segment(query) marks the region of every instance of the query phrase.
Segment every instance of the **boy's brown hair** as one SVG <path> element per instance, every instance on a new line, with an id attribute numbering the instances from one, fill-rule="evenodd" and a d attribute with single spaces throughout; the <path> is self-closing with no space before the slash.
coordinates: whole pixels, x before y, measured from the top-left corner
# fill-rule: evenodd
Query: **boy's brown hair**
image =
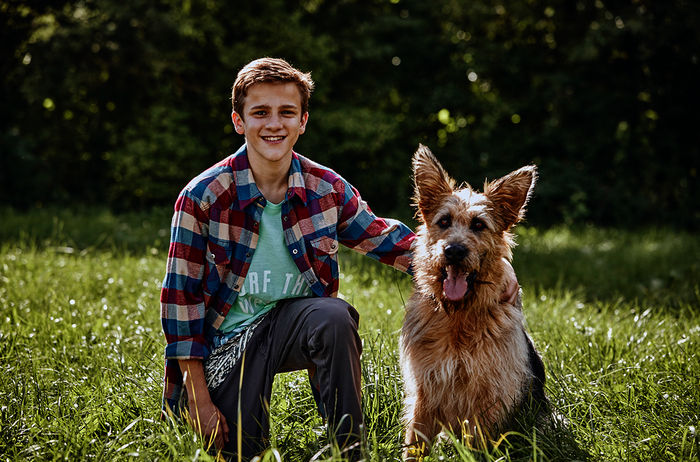
<path id="1" fill-rule="evenodd" d="M 265 57 L 253 61 L 249 63 L 240 70 L 234 83 L 232 91 L 232 103 L 234 111 L 244 118 L 243 109 L 248 90 L 253 85 L 259 83 L 293 83 L 297 85 L 301 98 L 301 105 L 302 113 L 308 112 L 308 108 L 310 96 L 314 88 L 314 84 L 310 73 L 304 73 L 293 67 L 286 61 L 282 59 Z"/>

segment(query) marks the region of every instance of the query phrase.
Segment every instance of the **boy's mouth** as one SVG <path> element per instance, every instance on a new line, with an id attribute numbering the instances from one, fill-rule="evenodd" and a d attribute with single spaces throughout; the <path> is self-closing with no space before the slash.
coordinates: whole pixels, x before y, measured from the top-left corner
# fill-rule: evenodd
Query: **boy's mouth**
<path id="1" fill-rule="evenodd" d="M 279 142 L 285 139 L 285 136 L 263 136 L 261 137 L 264 141 L 269 142 Z"/>
<path id="2" fill-rule="evenodd" d="M 443 282 L 443 293 L 446 298 L 451 301 L 458 301 L 464 298 L 465 296 L 471 288 L 476 275 L 476 271 L 468 272 L 463 272 L 453 265 L 448 265 L 443 270 L 444 279 Z"/>

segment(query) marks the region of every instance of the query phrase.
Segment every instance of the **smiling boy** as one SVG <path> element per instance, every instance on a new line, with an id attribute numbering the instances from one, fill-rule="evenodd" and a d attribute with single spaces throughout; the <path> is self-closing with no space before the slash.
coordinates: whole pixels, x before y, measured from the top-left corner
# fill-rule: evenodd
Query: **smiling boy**
<path id="1" fill-rule="evenodd" d="M 185 403 L 196 431 L 213 438 L 217 448 L 249 459 L 267 447 L 269 434 L 269 403 L 275 373 L 308 368 L 314 396 L 336 442 L 355 458 L 362 425 L 360 356 L 362 347 L 358 333 L 359 314 L 351 305 L 338 298 L 338 244 L 342 244 L 407 273 L 414 233 L 400 222 L 376 217 L 352 186 L 336 173 L 292 151 L 308 120 L 308 100 L 314 85 L 309 74 L 302 73 L 281 59 L 264 58 L 251 62 L 240 71 L 233 88 L 233 121 L 236 132 L 245 136 L 245 146 L 192 180 L 179 195 L 175 208 L 167 268 L 161 295 L 162 322 L 167 342 L 164 403 L 177 413 Z M 236 426 L 240 424 L 243 438 L 238 442 Z"/>

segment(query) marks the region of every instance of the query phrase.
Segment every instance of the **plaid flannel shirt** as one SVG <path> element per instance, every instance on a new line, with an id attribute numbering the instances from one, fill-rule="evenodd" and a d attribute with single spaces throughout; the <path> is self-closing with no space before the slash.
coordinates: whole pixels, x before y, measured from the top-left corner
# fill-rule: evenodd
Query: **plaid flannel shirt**
<path id="1" fill-rule="evenodd" d="M 166 273 L 161 292 L 161 320 L 167 343 L 164 392 L 164 404 L 175 410 L 182 388 L 182 377 L 178 359 L 205 358 L 210 354 L 211 340 L 234 303 L 246 277 L 259 237 L 258 227 L 266 201 L 255 184 L 244 145 L 234 154 L 208 169 L 191 181 L 180 194 L 175 205 Z M 415 236 L 411 230 L 399 221 L 376 217 L 354 188 L 337 173 L 293 152 L 286 197 L 282 210 L 284 238 L 292 258 L 315 296 L 337 296 L 339 271 L 337 257 L 339 243 L 410 274 L 411 246 Z"/>

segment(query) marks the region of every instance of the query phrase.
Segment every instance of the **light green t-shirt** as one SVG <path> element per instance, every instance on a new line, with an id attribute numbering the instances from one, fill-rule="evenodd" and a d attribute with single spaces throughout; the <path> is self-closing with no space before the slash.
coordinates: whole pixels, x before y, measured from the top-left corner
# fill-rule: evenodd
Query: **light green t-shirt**
<path id="1" fill-rule="evenodd" d="M 259 240 L 242 288 L 236 301 L 228 313 L 220 328 L 223 333 L 229 333 L 240 330 L 272 309 L 278 300 L 311 295 L 311 290 L 292 259 L 285 243 L 281 217 L 282 204 L 277 204 L 267 201 L 263 211 L 259 228 Z"/>

